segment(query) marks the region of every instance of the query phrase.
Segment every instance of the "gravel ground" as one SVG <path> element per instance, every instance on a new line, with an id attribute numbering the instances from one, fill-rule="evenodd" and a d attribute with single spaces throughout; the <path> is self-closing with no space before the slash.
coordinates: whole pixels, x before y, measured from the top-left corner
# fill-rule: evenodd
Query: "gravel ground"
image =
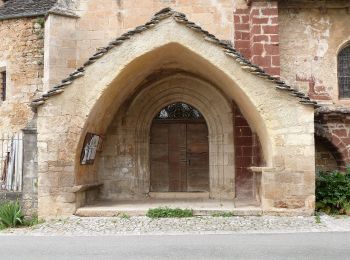
<path id="1" fill-rule="evenodd" d="M 73 236 L 106 235 L 116 235 L 121 234 L 125 235 L 146 234 L 219 234 L 242 233 L 279 233 L 302 232 L 350 231 L 350 218 L 345 216 L 339 217 L 334 217 L 323 215 L 321 218 L 321 223 L 316 223 L 315 217 L 277 217 L 273 216 L 249 217 L 197 217 L 180 219 L 176 218 L 168 219 L 152 219 L 145 217 L 137 217 L 123 218 L 119 217 L 103 218 L 78 217 L 74 216 L 64 219 L 48 221 L 42 224 L 27 228 L 8 229 L 1 232 L 1 234 L 28 235 L 60 235 Z"/>

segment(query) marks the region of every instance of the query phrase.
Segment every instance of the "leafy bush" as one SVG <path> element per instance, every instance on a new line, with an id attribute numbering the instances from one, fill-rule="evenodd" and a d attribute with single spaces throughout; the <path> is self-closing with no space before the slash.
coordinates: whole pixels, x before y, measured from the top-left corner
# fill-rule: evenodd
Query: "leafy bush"
<path id="1" fill-rule="evenodd" d="M 157 207 L 159 208 L 149 209 L 146 215 L 147 217 L 154 218 L 180 218 L 193 217 L 193 210 L 191 209 L 183 209 L 177 208 L 173 209 L 166 207 Z"/>
<path id="2" fill-rule="evenodd" d="M 350 174 L 349 169 L 346 173 L 342 173 L 337 171 L 329 172 L 321 172 L 317 174 L 316 181 L 316 210 L 323 211 L 328 214 L 342 214 L 346 213 L 349 209 L 350 201 Z"/>
<path id="3" fill-rule="evenodd" d="M 23 224 L 24 216 L 22 212 L 21 207 L 18 201 L 14 202 L 3 202 L 0 206 L 0 224 L 1 228 L 14 227 L 15 227 L 19 226 Z"/>

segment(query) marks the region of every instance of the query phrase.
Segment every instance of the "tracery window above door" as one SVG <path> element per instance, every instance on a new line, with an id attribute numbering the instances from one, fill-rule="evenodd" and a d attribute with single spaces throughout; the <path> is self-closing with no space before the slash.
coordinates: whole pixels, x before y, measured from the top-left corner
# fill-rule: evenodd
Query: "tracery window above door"
<path id="1" fill-rule="evenodd" d="M 200 112 L 195 108 L 185 103 L 180 102 L 176 102 L 166 106 L 158 113 L 154 119 L 157 120 L 204 120 L 204 118 Z"/>
<path id="2" fill-rule="evenodd" d="M 338 57 L 338 78 L 339 94 L 339 98 L 350 98 L 350 45 L 348 45 L 339 52 Z"/>

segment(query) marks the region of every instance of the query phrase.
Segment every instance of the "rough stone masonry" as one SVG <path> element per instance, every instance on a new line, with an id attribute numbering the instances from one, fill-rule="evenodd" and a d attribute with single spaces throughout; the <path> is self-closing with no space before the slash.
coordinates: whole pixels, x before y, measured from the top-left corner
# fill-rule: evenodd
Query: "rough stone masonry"
<path id="1" fill-rule="evenodd" d="M 195 106 L 203 115 L 208 127 L 209 195 L 210 199 L 228 199 L 238 201 L 237 205 L 255 205 L 268 214 L 312 214 L 314 207 L 315 170 L 344 170 L 350 162 L 349 97 L 342 96 L 350 87 L 339 83 L 346 75 L 346 69 L 338 70 L 348 58 L 339 55 L 346 52 L 350 42 L 349 3 L 340 0 L 330 1 L 297 0 L 285 1 L 269 0 L 173 1 L 153 0 L 134 1 L 98 0 L 67 1 L 40 0 L 37 5 L 30 5 L 24 0 L 9 0 L 0 2 L 0 73 L 7 76 L 1 81 L 0 136 L 23 132 L 23 190 L 18 193 L 2 190 L 1 197 L 8 198 L 20 197 L 28 215 L 37 212 L 45 218 L 74 214 L 77 208 L 101 198 L 120 199 L 149 198 L 151 169 L 148 158 L 156 153 L 149 141 L 150 126 L 155 115 L 165 106 L 175 102 L 183 102 Z M 99 135 L 104 142 L 96 150 L 96 157 L 92 164 L 82 165 L 81 158 L 88 134 Z M 7 147 L 0 156 L 0 160 L 6 160 Z M 169 162 L 167 166 L 175 173 L 177 168 Z"/>

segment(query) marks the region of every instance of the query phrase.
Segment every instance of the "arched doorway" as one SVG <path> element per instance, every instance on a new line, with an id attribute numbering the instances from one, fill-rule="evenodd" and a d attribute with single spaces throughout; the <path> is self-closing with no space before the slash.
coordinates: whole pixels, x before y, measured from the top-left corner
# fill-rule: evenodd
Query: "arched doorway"
<path id="1" fill-rule="evenodd" d="M 291 214 L 311 214 L 314 210 L 315 160 L 314 143 L 314 107 L 301 105 L 298 100 L 282 91 L 283 87 L 275 85 L 279 82 L 265 74 L 249 70 L 255 68 L 236 57 L 224 43 L 200 33 L 196 27 L 178 23 L 175 13 L 166 19 L 156 19 L 149 30 L 138 29 L 127 34 L 125 42 L 115 41 L 89 60 L 82 69 L 73 73 L 58 86 L 31 104 L 37 106 L 38 156 L 38 201 L 40 217 L 70 215 L 87 202 L 94 191 L 90 188 L 102 184 L 100 191 L 104 199 L 128 199 L 148 196 L 150 180 L 149 161 L 149 133 L 154 116 L 166 105 L 180 100 L 199 108 L 206 120 L 209 132 L 209 158 L 210 198 L 221 200 L 235 198 L 234 125 L 231 100 L 235 102 L 251 127 L 258 134 L 267 167 L 256 169 L 259 175 L 261 192 L 261 205 L 264 212 L 275 211 Z M 99 134 L 104 138 L 103 149 L 93 165 L 82 165 L 79 160 L 87 133 Z M 159 74 L 170 69 L 175 69 L 193 77 L 174 75 L 165 81 Z M 156 84 L 154 79 L 160 79 Z"/>
<path id="2" fill-rule="evenodd" d="M 159 112 L 153 120 L 150 133 L 150 192 L 201 192 L 205 191 L 209 192 L 209 153 L 208 130 L 205 120 L 201 113 L 195 108 L 185 103 L 177 102 L 166 106 Z"/>
<path id="3" fill-rule="evenodd" d="M 182 72 L 142 85 L 137 93 L 125 102 L 114 117 L 113 122 L 104 136 L 104 146 L 100 156 L 100 162 L 98 168 L 99 181 L 103 182 L 100 195 L 102 199 L 109 200 L 140 199 L 146 198 L 152 195 L 169 196 L 170 194 L 148 194 L 152 192 L 187 191 L 187 192 L 206 191 L 201 194 L 172 194 L 176 196 L 192 196 L 209 197 L 213 199 L 235 199 L 235 183 L 233 124 L 232 106 L 217 88 L 209 83 Z M 201 149 L 200 153 L 185 154 L 191 157 L 187 171 L 191 171 L 192 176 L 199 172 L 204 176 L 205 171 L 207 178 L 202 177 L 200 183 L 196 177 L 194 182 L 189 179 L 189 186 L 169 189 L 169 183 L 160 185 L 152 180 L 168 179 L 168 160 L 168 149 L 169 143 L 174 142 L 174 138 L 169 138 L 166 133 L 159 138 L 161 132 L 167 132 L 171 127 L 174 134 L 178 134 L 179 129 L 170 125 L 174 124 L 181 124 L 183 130 L 188 127 L 189 133 L 182 133 L 187 135 L 187 141 L 191 151 L 195 149 Z M 175 107 L 180 108 L 175 110 L 171 118 L 162 118 L 167 113 Z M 187 158 L 181 157 L 179 152 L 171 151 L 178 160 L 187 160 Z M 154 132 L 154 124 L 164 124 L 158 132 Z M 154 176 L 154 165 L 159 168 L 158 173 Z M 175 149 L 181 149 L 179 144 L 171 145 Z M 151 147 L 152 143 L 157 144 L 158 148 Z M 190 150 L 183 144 L 183 150 Z M 154 156 L 156 164 L 151 165 Z M 213 106 L 208 106 L 209 102 Z"/>

